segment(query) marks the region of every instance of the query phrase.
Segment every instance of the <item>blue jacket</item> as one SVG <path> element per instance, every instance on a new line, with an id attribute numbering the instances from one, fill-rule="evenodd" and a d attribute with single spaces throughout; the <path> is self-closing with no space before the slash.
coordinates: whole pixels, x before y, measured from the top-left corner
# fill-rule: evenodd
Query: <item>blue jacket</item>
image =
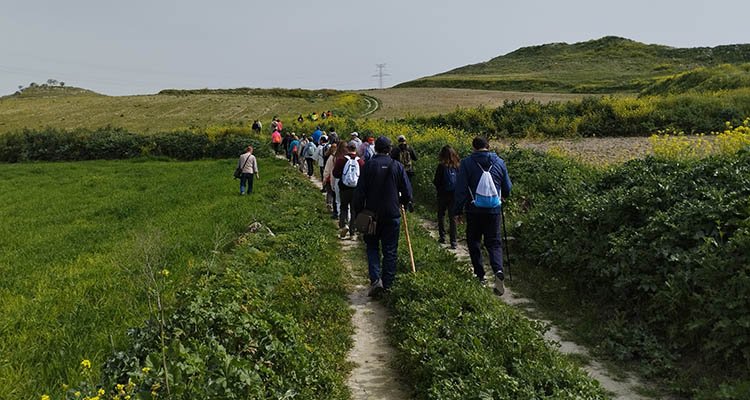
<path id="1" fill-rule="evenodd" d="M 507 198 L 510 194 L 512 184 L 508 174 L 505 162 L 493 152 L 489 151 L 474 151 L 472 154 L 461 160 L 456 182 L 456 188 L 454 198 L 454 209 L 455 215 L 463 214 L 464 208 L 467 213 L 474 213 L 497 214 L 501 213 L 501 207 L 491 208 L 476 208 L 472 203 L 472 195 L 478 184 L 484 168 L 485 171 L 492 166 L 490 171 L 496 188 L 500 194 L 502 199 Z"/>
<path id="2" fill-rule="evenodd" d="M 387 154 L 376 154 L 363 166 L 353 198 L 353 207 L 356 214 L 365 209 L 374 211 L 379 218 L 399 218 L 401 205 L 405 205 L 412 201 L 412 188 L 403 166 L 400 162 L 394 160 Z M 386 174 L 390 164 L 390 174 Z"/>

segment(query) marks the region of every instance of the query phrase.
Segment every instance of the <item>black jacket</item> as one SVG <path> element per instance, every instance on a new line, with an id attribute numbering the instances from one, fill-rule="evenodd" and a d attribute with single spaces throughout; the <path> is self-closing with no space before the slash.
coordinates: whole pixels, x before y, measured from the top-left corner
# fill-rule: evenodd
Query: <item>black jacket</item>
<path id="1" fill-rule="evenodd" d="M 390 218 L 400 217 L 400 207 L 412 201 L 412 187 L 401 163 L 394 160 L 386 154 L 376 154 L 364 165 L 354 194 L 353 205 L 356 214 L 365 208 L 374 211 L 379 217 Z"/>

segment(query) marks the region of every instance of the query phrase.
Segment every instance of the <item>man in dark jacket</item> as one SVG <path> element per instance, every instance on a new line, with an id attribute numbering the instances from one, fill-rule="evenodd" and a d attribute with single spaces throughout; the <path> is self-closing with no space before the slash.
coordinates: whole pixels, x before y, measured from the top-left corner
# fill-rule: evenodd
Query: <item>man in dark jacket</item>
<path id="1" fill-rule="evenodd" d="M 399 135 L 397 139 L 398 141 L 398 146 L 393 149 L 390 154 L 393 159 L 399 161 L 404 166 L 407 176 L 411 182 L 414 176 L 414 162 L 417 161 L 417 157 L 413 149 L 407 144 L 405 136 Z"/>
<path id="2" fill-rule="evenodd" d="M 401 207 L 411 203 L 412 197 L 412 187 L 401 163 L 390 158 L 391 143 L 388 138 L 381 136 L 374 143 L 376 153 L 364 166 L 354 196 L 354 206 L 355 214 L 360 213 L 364 208 L 375 212 L 377 216 L 377 227 L 375 235 L 364 235 L 368 260 L 368 266 L 371 285 L 369 296 L 374 296 L 391 287 L 395 279 L 396 263 L 401 217 Z M 382 245 L 382 264 L 379 252 Z"/>
<path id="3" fill-rule="evenodd" d="M 501 204 L 492 208 L 483 208 L 475 206 L 473 201 L 476 197 L 475 190 L 484 171 L 489 171 L 496 190 L 502 200 L 509 197 L 512 185 L 504 161 L 488 149 L 489 145 L 485 138 L 477 137 L 472 141 L 473 153 L 462 160 L 460 165 L 456 183 L 454 203 L 454 213 L 459 222 L 465 207 L 466 215 L 466 234 L 467 244 L 475 274 L 482 284 L 486 282 L 481 251 L 481 241 L 483 236 L 485 247 L 488 251 L 491 267 L 495 276 L 495 293 L 499 295 L 504 294 L 501 236 Z"/>

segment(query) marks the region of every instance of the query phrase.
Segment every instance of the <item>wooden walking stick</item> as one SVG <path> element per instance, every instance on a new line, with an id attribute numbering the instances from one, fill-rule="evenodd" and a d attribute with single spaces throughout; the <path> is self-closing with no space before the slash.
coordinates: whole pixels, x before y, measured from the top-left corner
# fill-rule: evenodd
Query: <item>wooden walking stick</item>
<path id="1" fill-rule="evenodd" d="M 410 239 L 406 214 L 403 204 L 401 207 L 401 212 L 404 223 L 404 227 L 410 258 L 411 263 L 412 273 L 416 272 L 415 268 L 415 264 L 413 251 Z"/>

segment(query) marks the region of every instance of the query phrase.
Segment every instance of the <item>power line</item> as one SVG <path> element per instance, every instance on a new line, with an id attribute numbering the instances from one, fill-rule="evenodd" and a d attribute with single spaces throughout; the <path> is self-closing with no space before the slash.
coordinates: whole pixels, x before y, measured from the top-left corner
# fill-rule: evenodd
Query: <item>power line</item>
<path id="1" fill-rule="evenodd" d="M 379 79 L 379 88 L 383 90 L 383 77 L 386 76 L 390 76 L 390 74 L 384 73 L 384 70 L 386 66 L 385 62 L 381 64 L 376 64 L 376 68 L 378 69 L 378 73 L 374 75 L 371 76 L 380 78 Z"/>

